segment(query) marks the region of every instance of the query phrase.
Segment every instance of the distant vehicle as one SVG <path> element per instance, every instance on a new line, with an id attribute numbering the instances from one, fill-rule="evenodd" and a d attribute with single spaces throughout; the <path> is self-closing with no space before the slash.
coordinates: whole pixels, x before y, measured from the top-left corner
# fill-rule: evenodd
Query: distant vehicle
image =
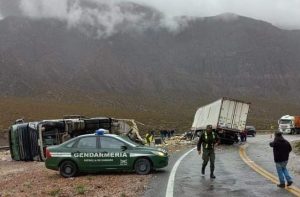
<path id="1" fill-rule="evenodd" d="M 256 130 L 254 126 L 246 126 L 245 131 L 246 129 L 247 135 L 249 135 L 255 137 L 256 133 Z"/>
<path id="2" fill-rule="evenodd" d="M 284 115 L 286 116 L 282 116 L 278 121 L 279 131 L 283 133 L 289 134 L 293 134 L 300 133 L 300 116 L 296 116 Z"/>
<path id="3" fill-rule="evenodd" d="M 219 136 L 222 143 L 231 144 L 238 141 L 238 137 L 239 133 L 245 129 L 247 118 L 250 106 L 250 103 L 233 99 L 227 98 L 222 98 L 214 102 L 199 108 L 196 113 L 194 119 L 191 130 L 192 130 L 196 133 L 198 133 L 205 130 L 207 125 L 212 125 L 213 130 L 215 130 Z"/>
<path id="4" fill-rule="evenodd" d="M 162 168 L 168 165 L 168 153 L 165 149 L 145 146 L 135 143 L 127 137 L 123 137 L 113 134 L 104 134 L 101 132 L 97 132 L 94 134 L 88 134 L 79 136 L 56 146 L 50 146 L 46 148 L 46 157 L 45 165 L 48 169 L 59 170 L 61 176 L 66 178 L 75 176 L 78 172 L 96 172 L 112 170 L 122 170 L 130 171 L 134 170 L 137 174 L 144 175 L 150 173 L 152 169 Z"/>

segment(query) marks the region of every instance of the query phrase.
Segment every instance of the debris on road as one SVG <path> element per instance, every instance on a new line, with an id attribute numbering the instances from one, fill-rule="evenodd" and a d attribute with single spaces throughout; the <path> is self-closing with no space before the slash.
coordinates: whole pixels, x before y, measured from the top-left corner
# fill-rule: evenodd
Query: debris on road
<path id="1" fill-rule="evenodd" d="M 170 154 L 180 150 L 188 146 L 191 146 L 196 145 L 197 141 L 197 138 L 193 139 L 194 140 L 189 140 L 185 139 L 185 137 L 183 133 L 182 135 L 164 139 L 165 143 L 166 144 L 155 145 L 157 146 L 161 146 L 167 149 Z"/>

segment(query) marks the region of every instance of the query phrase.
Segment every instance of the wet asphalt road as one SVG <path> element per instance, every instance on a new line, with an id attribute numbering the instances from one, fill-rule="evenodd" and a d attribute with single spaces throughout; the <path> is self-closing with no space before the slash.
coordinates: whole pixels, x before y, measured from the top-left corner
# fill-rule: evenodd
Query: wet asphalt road
<path id="1" fill-rule="evenodd" d="M 174 153 L 169 156 L 169 164 L 167 167 L 157 171 L 158 172 L 154 172 L 153 177 L 148 189 L 146 191 L 144 196 L 147 197 L 165 197 L 167 185 L 170 173 L 172 169 L 172 168 L 179 157 L 188 150 L 189 150 L 194 146 L 191 146 L 179 152 Z"/>
<path id="2" fill-rule="evenodd" d="M 276 185 L 261 175 L 251 169 L 248 165 L 244 163 L 239 154 L 239 145 L 235 145 L 233 146 L 220 146 L 216 151 L 215 174 L 217 178 L 213 180 L 209 178 L 209 163 L 206 170 L 206 176 L 202 177 L 200 174 L 202 161 L 196 150 L 192 152 L 183 159 L 178 168 L 175 177 L 174 190 L 173 197 L 192 196 L 250 196 L 279 196 L 295 196 L 283 189 L 277 188 Z M 275 168 L 273 161 L 272 149 L 267 146 L 270 141 L 270 135 L 264 135 L 253 138 L 248 137 L 248 147 L 246 151 L 250 158 L 262 167 L 276 175 Z M 166 197 L 166 191 L 169 175 L 173 166 L 176 161 L 186 150 L 171 156 L 170 161 L 170 165 L 166 168 L 154 174 L 153 180 L 145 194 L 146 197 L 155 196 Z M 291 138 L 287 138 L 293 140 L 299 138 L 299 136 L 292 136 Z"/>
<path id="3" fill-rule="evenodd" d="M 274 136 L 272 134 L 272 139 L 270 134 L 268 135 L 258 135 L 254 138 L 248 138 L 248 143 L 247 141 L 248 146 L 246 151 L 247 151 L 248 156 L 256 163 L 268 171 L 277 176 L 277 174 L 273 158 L 273 152 L 272 148 L 269 147 L 269 143 L 272 141 Z M 300 177 L 295 175 L 298 173 L 299 175 L 300 169 L 300 157 L 296 156 L 294 152 L 291 152 L 290 155 L 288 165 L 288 169 L 291 176 L 293 177 L 294 181 L 294 185 L 300 187 Z M 291 142 L 291 141 L 300 140 L 300 135 L 284 135 L 284 138 Z"/>

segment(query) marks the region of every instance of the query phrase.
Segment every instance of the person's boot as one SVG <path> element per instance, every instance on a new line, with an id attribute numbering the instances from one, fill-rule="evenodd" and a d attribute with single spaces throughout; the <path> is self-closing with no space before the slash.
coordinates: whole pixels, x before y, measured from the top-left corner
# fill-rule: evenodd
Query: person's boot
<path id="1" fill-rule="evenodd" d="M 277 187 L 284 188 L 285 188 L 285 184 L 277 184 Z"/>
<path id="2" fill-rule="evenodd" d="M 205 176 L 205 167 L 202 167 L 201 174 L 203 176 Z"/>
<path id="3" fill-rule="evenodd" d="M 214 174 L 214 166 L 211 166 L 211 170 L 210 168 L 211 172 L 210 170 L 211 174 L 210 172 L 210 178 L 215 179 L 216 178 Z"/>
<path id="4" fill-rule="evenodd" d="M 293 181 L 289 181 L 288 183 L 287 181 L 287 186 L 291 186 L 293 183 Z"/>

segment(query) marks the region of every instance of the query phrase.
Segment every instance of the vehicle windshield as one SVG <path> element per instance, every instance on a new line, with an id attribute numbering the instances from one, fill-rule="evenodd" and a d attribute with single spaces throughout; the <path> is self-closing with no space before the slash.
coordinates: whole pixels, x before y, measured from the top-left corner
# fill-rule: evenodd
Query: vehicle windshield
<path id="1" fill-rule="evenodd" d="M 117 136 L 119 137 L 123 140 L 130 144 L 131 145 L 135 147 L 140 146 L 142 145 L 140 144 L 139 144 L 130 139 L 129 137 L 125 136 Z"/>
<path id="2" fill-rule="evenodd" d="M 280 124 L 291 124 L 291 120 L 281 119 L 280 122 Z"/>

